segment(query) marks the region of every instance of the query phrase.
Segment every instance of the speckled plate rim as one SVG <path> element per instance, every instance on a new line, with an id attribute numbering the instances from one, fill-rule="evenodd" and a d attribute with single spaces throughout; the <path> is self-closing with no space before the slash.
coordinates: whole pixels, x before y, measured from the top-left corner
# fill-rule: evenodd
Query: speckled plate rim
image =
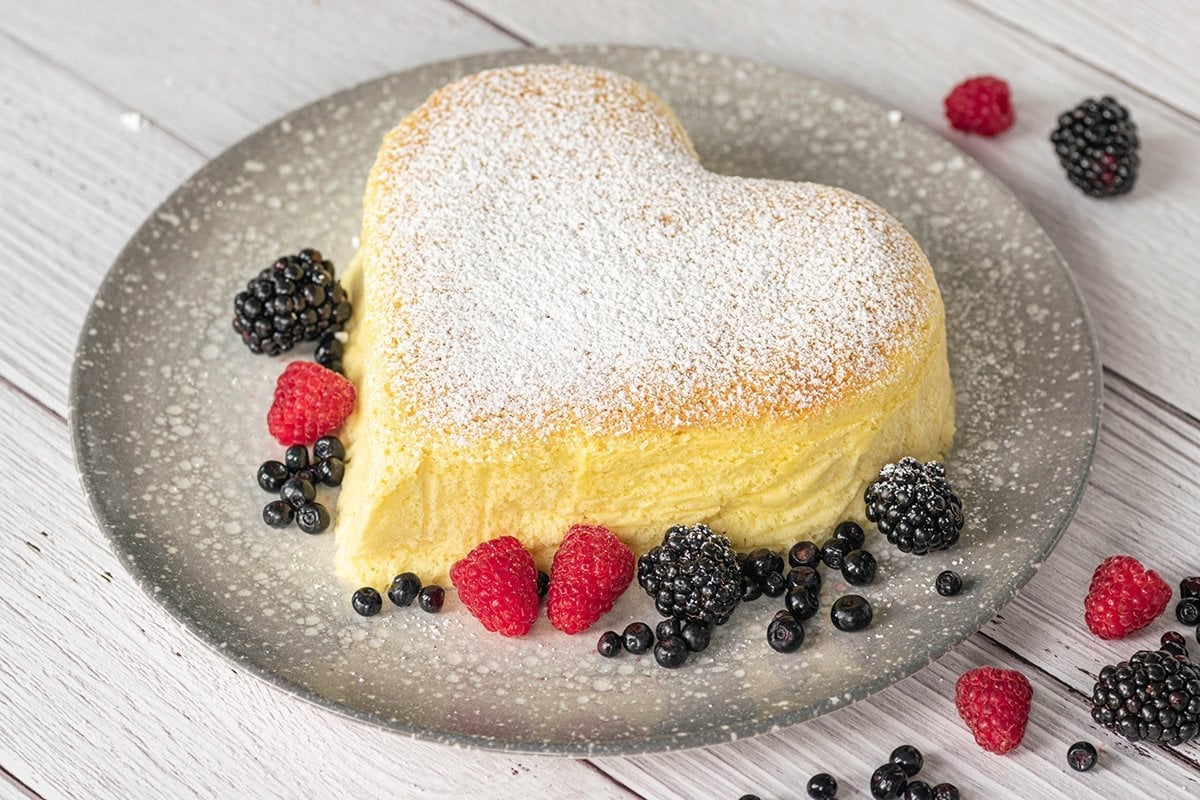
<path id="1" fill-rule="evenodd" d="M 1025 206 L 1003 182 L 967 153 L 955 147 L 967 164 L 980 170 L 992 190 L 1009 199 L 1045 235 L 1052 259 L 1067 279 L 1082 325 L 1094 376 L 1090 386 L 1090 439 L 1077 467 L 1076 482 L 1067 505 L 1035 555 L 1008 583 L 1007 591 L 993 595 L 992 602 L 982 605 L 964 635 L 939 652 L 895 665 L 830 701 L 812 703 L 768 718 L 663 735 L 602 742 L 549 742 L 533 745 L 403 723 L 349 707 L 283 677 L 244 654 L 230 651 L 206 634 L 198 619 L 173 598 L 161 592 L 149 575 L 140 568 L 121 521 L 107 514 L 95 472 L 90 468 L 88 445 L 75 412 L 88 390 L 80 380 L 80 363 L 88 357 L 90 344 L 86 333 L 105 311 L 93 302 L 83 324 L 73 359 L 69 391 L 68 422 L 77 471 L 92 512 L 115 554 L 140 588 L 205 646 L 277 689 L 342 716 L 413 738 L 458 747 L 537 755 L 579 757 L 620 756 L 676 750 L 720 744 L 789 727 L 861 700 L 919 671 L 986 625 L 1040 569 L 1074 516 L 1085 489 L 1099 438 L 1102 403 L 1102 374 L 1097 337 L 1078 283 L 1053 241 Z M 123 277 L 122 265 L 139 257 L 134 247 L 161 210 L 170 207 L 202 175 L 242 161 L 245 152 L 276 126 L 311 107 L 350 98 L 363 87 L 428 69 L 457 68 L 472 72 L 495 66 L 495 59 L 522 53 L 531 60 L 588 60 L 591 55 L 620 53 L 643 54 L 652 50 L 667 58 L 692 59 L 702 53 L 688 49 L 598 44 L 573 44 L 539 48 L 515 48 L 434 62 L 376 78 L 319 99 L 291 111 L 251 133 L 199 168 L 148 216 L 116 258 L 96 293 L 97 298 Z M 835 93 L 888 109 L 873 98 L 835 83 L 819 80 L 776 66 L 775 71 L 820 84 Z M 937 131 L 905 116 L 900 123 L 947 142 Z M 732 69 L 757 62 L 712 52 L 712 56 L 727 59 Z"/>

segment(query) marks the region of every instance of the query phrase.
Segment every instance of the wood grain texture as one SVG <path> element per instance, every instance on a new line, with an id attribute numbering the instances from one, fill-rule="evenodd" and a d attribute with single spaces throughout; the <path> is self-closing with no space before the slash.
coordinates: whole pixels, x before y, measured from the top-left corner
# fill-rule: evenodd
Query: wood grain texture
<path id="1" fill-rule="evenodd" d="M 0 386 L 0 449 L 22 469 L 10 477 L 10 495 L 23 498 L 10 515 L 0 546 L 0 626 L 5 641 L 0 656 L 0 765 L 45 798 L 218 797 L 261 798 L 392 797 L 566 797 L 630 798 L 634 796 L 583 762 L 481 752 L 466 753 L 427 743 L 412 741 L 342 718 L 291 697 L 237 669 L 185 631 L 138 589 L 96 530 L 75 479 L 64 423 Z"/>
<path id="2" fill-rule="evenodd" d="M 538 44 L 584 41 L 611 41 L 720 51 L 773 63 L 864 92 L 939 130 L 1003 179 L 1043 224 L 1067 257 L 1092 311 L 1105 364 L 1191 414 L 1200 416 L 1200 348 L 1195 347 L 1200 316 L 1200 272 L 1194 268 L 1193 254 L 1200 251 L 1200 124 L 1055 48 L 996 21 L 972 6 L 946 0 L 915 0 L 903 3 L 842 2 L 838 0 L 800 3 L 762 1 L 736 4 L 672 0 L 650 4 L 629 0 L 587 0 L 569 4 L 520 0 L 465 0 L 473 7 Z M 1144 162 L 1136 191 L 1122 198 L 1100 202 L 1084 196 L 1065 180 L 1047 139 L 1058 113 L 1083 97 L 1111 92 L 1120 95 L 1132 109 L 1143 135 Z M 942 97 L 955 83 L 969 75 L 998 71 L 1014 86 L 1017 124 L 1001 138 L 991 140 L 950 132 L 942 117 Z"/>
<path id="3" fill-rule="evenodd" d="M 1043 40 L 1196 118 L 1200 118 L 1200 86 L 1195 79 L 1195 47 L 1200 38 L 1200 11 L 1193 0 L 1156 0 L 1150 3 L 1130 3 L 1117 0 L 1061 0 L 1053 4 L 1037 0 L 965 0 L 978 9 L 1010 24 L 1032 37 Z"/>

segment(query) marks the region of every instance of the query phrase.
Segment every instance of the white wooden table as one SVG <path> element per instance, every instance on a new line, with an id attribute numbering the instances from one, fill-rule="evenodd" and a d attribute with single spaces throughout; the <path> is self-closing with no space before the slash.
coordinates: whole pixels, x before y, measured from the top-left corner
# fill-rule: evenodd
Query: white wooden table
<path id="1" fill-rule="evenodd" d="M 1090 723 L 1086 702 L 1095 671 L 1177 627 L 1167 618 L 1123 643 L 1102 643 L 1081 626 L 1081 603 L 1091 571 L 1107 554 L 1131 552 L 1175 581 L 1200 571 L 1200 87 L 1200 11 L 1191 0 L 1131 4 L 1113 0 L 920 0 L 916 2 L 687 2 L 478 0 L 202 2 L 0 1 L 0 267 L 4 290 L 0 329 L 0 449 L 7 490 L 0 521 L 0 797 L 503 797 L 734 798 L 751 791 L 767 800 L 802 797 L 807 776 L 827 769 L 843 782 L 841 797 L 865 797 L 868 775 L 894 745 L 908 740 L 925 750 L 930 778 L 957 782 L 966 797 L 1200 797 L 1200 741 L 1174 749 L 1130 745 Z M 489 50 L 582 40 L 712 49 L 771 62 L 866 92 L 942 131 L 941 96 L 960 78 L 989 71 L 1009 79 L 1017 99 L 1017 126 L 998 141 L 948 135 L 1007 181 L 1048 229 L 1071 263 L 1094 316 L 1105 365 L 1105 414 L 1094 472 L 1076 519 L 1045 567 L 1010 606 L 978 634 L 931 666 L 866 701 L 792 729 L 709 749 L 627 758 L 572 760 L 457 751 L 402 738 L 325 713 L 241 673 L 175 625 L 124 573 L 91 519 L 74 473 L 65 420 L 70 356 L 93 293 L 124 241 L 172 188 L 231 143 L 292 108 L 361 81 L 429 61 Z M 1115 201 L 1093 201 L 1070 187 L 1050 158 L 1046 137 L 1059 109 L 1110 92 L 1130 106 L 1143 134 L 1143 168 L 1135 193 Z M 1001 759 L 972 744 L 953 709 L 953 682 L 963 670 L 986 663 L 1022 670 L 1035 686 L 1035 707 L 1023 747 Z M 1082 776 L 1066 769 L 1065 747 L 1080 738 L 1101 747 L 1101 767 Z"/>

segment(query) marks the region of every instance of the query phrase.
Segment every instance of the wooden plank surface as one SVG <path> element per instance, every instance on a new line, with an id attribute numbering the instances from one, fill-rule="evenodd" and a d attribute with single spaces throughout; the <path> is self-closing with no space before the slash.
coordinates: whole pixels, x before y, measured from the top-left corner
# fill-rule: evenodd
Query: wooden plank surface
<path id="1" fill-rule="evenodd" d="M 0 178 L 9 189 L 0 200 L 0 274 L 16 312 L 0 316 L 0 444 L 10 456 L 15 496 L 0 561 L 0 796 L 86 797 L 173 796 L 326 797 L 385 792 L 399 796 L 645 797 L 799 797 L 808 774 L 827 769 L 844 781 L 841 797 L 864 797 L 868 773 L 899 741 L 912 740 L 927 750 L 929 776 L 961 784 L 965 797 L 1194 796 L 1200 793 L 1200 743 L 1166 751 L 1133 747 L 1091 725 L 1083 697 L 1097 668 L 1152 640 L 1150 632 L 1114 645 L 1085 633 L 1078 611 L 1089 571 L 1107 554 L 1128 550 L 1169 575 L 1200 572 L 1200 536 L 1193 525 L 1200 488 L 1200 359 L 1196 354 L 1200 284 L 1189 255 L 1200 245 L 1200 135 L 1191 83 L 1166 75 L 1173 65 L 1195 65 L 1188 48 L 1156 48 L 1171 14 L 1126 12 L 1111 0 L 1090 4 L 1067 0 L 1048 10 L 1027 1 L 924 0 L 911 4 L 843 3 L 521 2 L 502 0 L 316 3 L 286 0 L 257 3 L 52 2 L 31 4 L 0 0 Z M 1019 125 L 1002 140 L 958 139 L 1027 201 L 1071 259 L 1093 310 L 1107 363 L 1105 428 L 1091 484 L 1075 522 L 1044 569 L 984 632 L 919 674 L 861 703 L 814 722 L 744 742 L 694 751 L 591 762 L 456 751 L 401 739 L 322 712 L 238 672 L 176 625 L 131 583 L 95 529 L 74 478 L 63 420 L 70 355 L 93 290 L 126 238 L 171 188 L 215 153 L 283 112 L 336 89 L 420 63 L 522 42 L 605 40 L 722 50 L 787 66 L 887 99 L 906 113 L 940 127 L 940 97 L 955 79 L 983 70 L 1010 78 L 1018 95 Z M 1112 204 L 1077 196 L 1047 158 L 1046 119 L 1085 94 L 1111 90 L 1130 104 L 1146 134 L 1147 164 L 1137 193 Z M 1018 667 L 1032 678 L 1037 698 L 1026 746 L 1002 759 L 972 745 L 948 700 L 958 673 L 982 662 Z M 1064 767 L 1065 746 L 1078 737 L 1102 745 L 1102 768 L 1080 777 Z M 1124 31 L 1131 46 L 1127 66 L 1108 61 L 1109 42 Z M 1171 27 L 1171 36 L 1186 38 L 1190 17 Z"/>

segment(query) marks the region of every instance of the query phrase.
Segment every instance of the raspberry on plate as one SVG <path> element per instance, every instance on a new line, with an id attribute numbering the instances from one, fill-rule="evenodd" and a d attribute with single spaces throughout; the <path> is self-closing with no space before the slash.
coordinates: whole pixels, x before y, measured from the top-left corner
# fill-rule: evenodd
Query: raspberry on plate
<path id="1" fill-rule="evenodd" d="M 459 598 L 469 611 L 490 631 L 513 637 L 527 634 L 538 616 L 540 599 L 537 592 L 537 569 L 533 558 L 518 540 L 510 535 L 482 542 L 450 568 L 450 578 L 458 593 Z"/>
<path id="2" fill-rule="evenodd" d="M 1013 123 L 1014 117 L 1009 86 L 1004 80 L 991 76 L 980 76 L 968 79 L 954 87 L 944 100 L 945 114 L 952 127 L 958 130 L 990 137 L 1006 131 Z"/>
<path id="3" fill-rule="evenodd" d="M 987 666 L 969 670 L 957 680 L 955 701 L 956 709 L 980 746 L 990 752 L 1001 755 L 1015 748 L 1021 743 L 1028 719 L 1033 693 L 1032 687 L 1026 677 L 1019 672 Z"/>
<path id="4" fill-rule="evenodd" d="M 267 414 L 268 429 L 281 445 L 309 444 L 324 436 L 336 432 L 353 410 L 355 398 L 355 387 L 347 378 L 310 361 L 290 362 L 277 380 L 273 403 Z"/>
<path id="5" fill-rule="evenodd" d="M 598 526 L 575 525 L 570 528 L 554 557 L 546 602 L 547 616 L 555 627 L 569 635 L 585 630 L 611 609 L 615 601 L 631 583 L 634 575 L 634 558 L 631 550 L 606 528 Z"/>
<path id="6" fill-rule="evenodd" d="M 1124 554 L 1107 558 L 1094 572 L 1085 602 L 1085 620 L 1089 629 L 1102 639 L 1119 639 L 1149 624 L 1165 610 L 1172 596 L 1172 590 L 1154 570 L 1147 570 L 1134 558 Z"/>

